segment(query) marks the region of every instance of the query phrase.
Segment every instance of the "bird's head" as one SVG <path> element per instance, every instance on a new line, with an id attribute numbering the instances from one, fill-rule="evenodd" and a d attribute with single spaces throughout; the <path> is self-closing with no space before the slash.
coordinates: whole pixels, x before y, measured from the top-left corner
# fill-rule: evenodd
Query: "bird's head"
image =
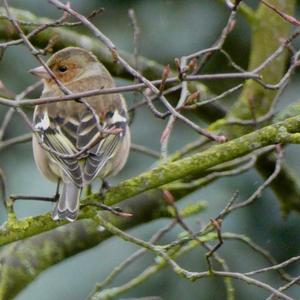
<path id="1" fill-rule="evenodd" d="M 106 71 L 103 65 L 99 63 L 96 57 L 90 52 L 84 49 L 75 47 L 69 47 L 61 50 L 52 55 L 47 62 L 47 65 L 52 72 L 55 76 L 62 84 L 66 85 L 84 77 L 92 76 L 94 74 L 100 75 Z M 42 66 L 29 70 L 30 73 L 39 77 L 44 80 L 44 84 L 50 87 L 56 84 L 51 76 L 47 70 Z"/>

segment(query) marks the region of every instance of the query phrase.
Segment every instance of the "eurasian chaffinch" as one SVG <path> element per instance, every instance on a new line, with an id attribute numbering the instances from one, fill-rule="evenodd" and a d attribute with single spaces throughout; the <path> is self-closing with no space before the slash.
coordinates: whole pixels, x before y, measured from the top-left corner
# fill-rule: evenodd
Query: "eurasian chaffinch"
<path id="1" fill-rule="evenodd" d="M 82 188 L 89 184 L 97 177 L 103 180 L 118 173 L 126 163 L 130 147 L 130 133 L 127 120 L 127 108 L 124 98 L 119 94 L 109 94 L 105 95 L 98 95 L 85 98 L 86 104 L 81 101 L 60 101 L 35 106 L 33 121 L 37 136 L 33 134 L 33 151 L 35 162 L 42 174 L 50 180 L 55 181 L 61 180 L 63 184 L 62 191 L 53 211 L 52 216 L 54 220 L 63 219 L 73 221 L 77 218 L 79 211 L 79 199 Z M 59 81 L 70 91 L 74 93 L 103 88 L 110 88 L 115 86 L 114 81 L 107 69 L 98 60 L 92 53 L 80 48 L 69 47 L 54 53 L 46 63 Z M 62 91 L 43 66 L 30 70 L 31 73 L 43 79 L 44 87 L 41 97 L 58 96 L 64 95 Z M 104 130 L 117 129 L 116 133 L 104 133 L 99 130 L 98 121 Z M 78 157 L 74 155 L 87 146 L 88 145 L 95 144 Z M 55 151 L 47 151 L 42 147 L 41 143 Z M 57 154 L 72 155 L 74 157 L 64 157 Z"/>

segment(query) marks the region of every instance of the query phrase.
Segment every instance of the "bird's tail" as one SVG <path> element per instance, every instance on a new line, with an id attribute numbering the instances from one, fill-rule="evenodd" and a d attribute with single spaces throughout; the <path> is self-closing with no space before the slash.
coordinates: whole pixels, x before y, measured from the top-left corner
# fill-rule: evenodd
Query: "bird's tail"
<path id="1" fill-rule="evenodd" d="M 54 220 L 58 220 L 67 219 L 67 220 L 72 222 L 72 221 L 76 220 L 77 217 L 79 213 L 79 201 L 81 189 L 76 186 L 76 185 L 72 183 L 68 183 L 64 182 L 63 185 L 63 189 L 59 199 L 52 213 L 52 217 Z"/>

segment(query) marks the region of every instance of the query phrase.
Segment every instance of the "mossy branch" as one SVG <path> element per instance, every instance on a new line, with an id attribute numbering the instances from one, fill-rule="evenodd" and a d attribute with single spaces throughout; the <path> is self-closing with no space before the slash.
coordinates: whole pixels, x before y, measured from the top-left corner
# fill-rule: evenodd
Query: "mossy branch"
<path id="1" fill-rule="evenodd" d="M 4 247 L 0 254 L 0 300 L 6 300 L 13 299 L 17 293 L 32 281 L 44 270 L 53 265 L 58 263 L 71 256 L 97 245 L 113 235 L 109 232 L 103 230 L 96 218 L 92 218 L 78 221 L 74 223 L 69 223 L 58 228 L 30 238 L 13 243 Z M 120 205 L 124 211 L 136 212 L 133 217 L 118 217 L 106 212 L 98 212 L 98 215 L 108 220 L 113 224 L 125 230 L 144 223 L 149 222 L 161 217 L 173 217 L 162 197 L 162 192 L 158 190 L 142 194 L 130 200 L 124 202 Z M 181 212 L 181 216 L 186 217 L 201 212 L 205 207 L 203 201 L 186 206 Z M 31 273 L 25 272 L 30 267 Z M 178 196 L 176 200 L 181 199 Z M 96 210 L 93 215 L 96 216 Z"/>
<path id="2" fill-rule="evenodd" d="M 104 201 L 105 205 L 114 205 L 124 200 L 147 191 L 160 187 L 168 183 L 206 170 L 217 165 L 247 154 L 255 150 L 269 145 L 278 143 L 282 144 L 295 143 L 300 143 L 299 135 L 300 131 L 300 115 L 275 124 L 268 126 L 223 144 L 213 146 L 207 150 L 177 161 L 160 165 L 154 169 L 133 178 L 123 181 L 117 186 L 112 188 L 108 191 L 103 199 L 99 199 L 99 195 L 94 195 L 82 200 L 83 204 L 90 200 Z M 41 233 L 60 226 L 65 223 L 60 222 L 56 222 L 51 219 L 50 214 L 40 216 L 30 217 L 20 220 L 11 219 L 0 228 L 0 245 L 4 245 L 8 243 Z M 81 210 L 80 219 L 93 218 L 96 213 L 95 208 L 90 207 L 86 207 Z"/>
<path id="3" fill-rule="evenodd" d="M 0 255 L 1 266 L 0 269 L 0 300 L 14 299 L 15 295 L 33 280 L 44 270 L 50 266 L 60 262 L 68 257 L 94 246 L 102 242 L 107 238 L 111 236 L 109 232 L 101 230 L 98 223 L 95 218 L 92 218 L 63 225 L 58 228 L 33 237 L 10 244 L 3 248 Z M 99 214 L 110 218 L 112 223 L 125 229 L 129 228 L 147 221 L 155 219 L 159 214 L 154 215 L 153 211 L 159 211 L 162 203 L 161 197 L 161 193 L 158 191 L 154 193 L 146 193 L 122 204 L 122 208 L 127 211 L 136 211 L 138 205 L 139 213 L 135 217 L 131 218 L 114 217 L 106 212 L 99 212 Z M 48 215 L 37 217 L 38 223 L 42 218 L 45 223 L 50 222 L 50 227 L 53 228 L 53 223 Z M 95 216 L 97 212 L 94 210 L 90 212 L 90 216 Z M 31 273 L 25 271 L 30 265 Z M 87 217 L 87 210 L 82 215 Z"/>
<path id="4" fill-rule="evenodd" d="M 296 117 L 288 119 L 283 122 L 268 126 L 223 144 L 213 146 L 207 150 L 184 159 L 162 165 L 152 170 L 131 179 L 123 181 L 118 187 L 112 188 L 107 192 L 104 199 L 104 203 L 108 205 L 112 205 L 121 201 L 126 197 L 135 195 L 146 190 L 149 190 L 176 180 L 199 173 L 219 164 L 250 153 L 255 150 L 268 145 L 279 143 L 285 144 L 291 142 L 296 142 L 293 135 L 288 132 L 297 132 L 300 118 Z"/>

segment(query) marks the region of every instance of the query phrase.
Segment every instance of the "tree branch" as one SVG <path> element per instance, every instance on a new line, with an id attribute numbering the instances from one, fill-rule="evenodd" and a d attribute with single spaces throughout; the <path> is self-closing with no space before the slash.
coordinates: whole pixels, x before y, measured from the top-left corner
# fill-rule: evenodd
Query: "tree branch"
<path id="1" fill-rule="evenodd" d="M 0 254 L 0 299 L 6 300 L 13 299 L 17 293 L 32 281 L 44 270 L 53 265 L 58 263 L 71 256 L 97 245 L 113 235 L 107 231 L 103 231 L 96 218 L 90 218 L 61 226 L 58 228 L 30 238 L 13 243 L 4 247 Z M 104 217 L 116 226 L 120 227 L 125 230 L 162 217 L 172 217 L 168 210 L 162 197 L 162 192 L 158 190 L 142 194 L 124 202 L 119 206 L 125 211 L 129 211 L 134 212 L 134 216 L 130 218 L 119 217 L 103 211 L 99 212 L 100 217 Z M 204 203 L 198 203 L 198 205 L 187 206 L 182 212 L 183 216 L 187 216 L 198 213 L 205 208 Z M 24 276 L 24 269 L 28 269 L 29 264 L 32 271 Z M 46 215 L 43 218 L 46 223 Z M 95 210 L 94 216 L 97 214 Z M 64 238 L 68 235 L 68 239 Z M 178 196 L 177 200 L 181 199 Z"/>
<path id="2" fill-rule="evenodd" d="M 263 128 L 228 142 L 211 147 L 207 150 L 177 161 L 163 164 L 151 170 L 133 178 L 121 182 L 118 186 L 110 188 L 103 199 L 99 199 L 99 195 L 92 195 L 82 200 L 83 204 L 91 200 L 102 201 L 107 205 L 114 205 L 124 200 L 152 189 L 160 187 L 170 182 L 189 176 L 198 174 L 208 169 L 217 165 L 245 155 L 257 149 L 270 145 L 278 143 L 282 144 L 293 143 L 300 143 L 300 116 L 296 116 L 279 123 L 272 125 Z M 23 239 L 30 236 L 61 226 L 64 222 L 56 222 L 51 219 L 50 214 L 49 214 L 17 220 L 10 218 L 0 229 L 0 245 L 4 245 L 14 241 Z M 97 212 L 94 207 L 86 207 L 81 210 L 79 219 L 93 218 Z"/>

